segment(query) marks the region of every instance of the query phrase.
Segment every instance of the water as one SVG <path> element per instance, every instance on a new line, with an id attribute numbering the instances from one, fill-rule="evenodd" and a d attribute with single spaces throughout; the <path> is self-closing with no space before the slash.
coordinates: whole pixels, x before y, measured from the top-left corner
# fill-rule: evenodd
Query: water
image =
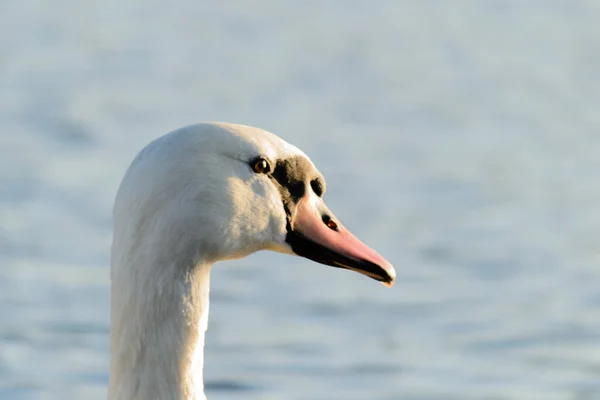
<path id="1" fill-rule="evenodd" d="M 137 151 L 150 140 L 176 127 L 203 120 L 222 120 L 261 126 L 281 135 L 307 152 L 328 179 L 327 202 L 348 227 L 397 265 L 398 282 L 391 291 L 364 277 L 277 254 L 264 253 L 213 268 L 211 320 L 207 340 L 206 380 L 210 399 L 600 400 L 600 253 L 597 242 L 600 235 L 600 113 L 600 3 L 593 1 L 457 1 L 293 2 L 263 1 L 258 3 L 182 1 L 172 3 L 149 1 L 4 0 L 0 5 L 0 387 L 0 398 L 13 400 L 104 399 L 108 376 L 108 270 L 112 201 L 123 172 Z"/>

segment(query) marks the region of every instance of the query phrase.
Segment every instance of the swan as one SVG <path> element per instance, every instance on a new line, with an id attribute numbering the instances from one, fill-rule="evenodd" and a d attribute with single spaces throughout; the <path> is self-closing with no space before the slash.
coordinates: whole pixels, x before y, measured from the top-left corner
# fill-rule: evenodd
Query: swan
<path id="1" fill-rule="evenodd" d="M 113 208 L 113 240 L 111 248 L 111 308 L 109 400 L 205 400 L 203 377 L 203 353 L 209 313 L 209 287 L 211 267 L 215 262 L 240 258 L 260 250 L 269 250 L 301 256 L 325 265 L 356 271 L 391 287 L 397 275 L 392 265 L 350 233 L 326 206 L 322 198 L 325 192 L 325 180 L 308 157 L 297 148 L 271 133 L 255 127 L 226 123 L 201 123 L 177 129 L 156 139 L 139 152 L 127 170 L 119 186 Z"/>

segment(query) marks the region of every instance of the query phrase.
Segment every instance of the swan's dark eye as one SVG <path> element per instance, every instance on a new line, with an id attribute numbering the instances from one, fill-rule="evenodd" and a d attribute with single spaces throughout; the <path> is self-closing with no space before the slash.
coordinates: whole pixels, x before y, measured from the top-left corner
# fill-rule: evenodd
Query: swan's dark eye
<path id="1" fill-rule="evenodd" d="M 323 215 L 322 219 L 325 224 L 332 230 L 337 231 L 339 230 L 338 225 L 327 215 Z"/>
<path id="2" fill-rule="evenodd" d="M 256 159 L 251 163 L 252 168 L 255 173 L 265 174 L 270 172 L 271 170 L 269 162 L 265 159 L 261 157 Z"/>

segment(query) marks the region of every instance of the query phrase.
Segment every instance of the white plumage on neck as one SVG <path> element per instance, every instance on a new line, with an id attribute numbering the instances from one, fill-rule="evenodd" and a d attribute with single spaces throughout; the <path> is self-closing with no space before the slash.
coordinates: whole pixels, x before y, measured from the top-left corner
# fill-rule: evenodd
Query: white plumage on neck
<path id="1" fill-rule="evenodd" d="M 109 400 L 142 399 L 188 400 L 200 400 L 204 398 L 202 374 L 204 338 L 207 326 L 209 306 L 209 281 L 210 265 L 198 265 L 188 276 L 174 279 L 171 283 L 160 289 L 156 286 L 134 291 L 125 298 L 115 297 L 116 301 L 123 301 L 119 305 L 120 310 L 112 310 L 118 314 L 113 319 L 111 347 L 111 372 L 109 394 Z"/>

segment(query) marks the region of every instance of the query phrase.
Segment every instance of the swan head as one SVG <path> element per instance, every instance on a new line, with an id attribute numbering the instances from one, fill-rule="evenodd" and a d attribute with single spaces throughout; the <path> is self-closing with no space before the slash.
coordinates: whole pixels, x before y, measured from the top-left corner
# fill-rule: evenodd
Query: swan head
<path id="1" fill-rule="evenodd" d="M 127 248 L 146 246 L 156 250 L 153 254 L 181 253 L 192 265 L 200 259 L 211 263 L 222 260 L 240 258 L 260 250 L 269 250 L 301 256 L 322 264 L 356 271 L 390 286 L 394 283 L 396 273 L 392 265 L 350 233 L 327 207 L 323 200 L 326 186 L 325 180 L 308 157 L 300 150 L 273 134 L 254 127 L 221 123 L 196 124 L 176 130 L 150 143 L 134 160 L 121 184 L 115 205 L 115 243 L 129 241 Z M 125 257 L 129 255 L 117 251 L 116 256 Z"/>

